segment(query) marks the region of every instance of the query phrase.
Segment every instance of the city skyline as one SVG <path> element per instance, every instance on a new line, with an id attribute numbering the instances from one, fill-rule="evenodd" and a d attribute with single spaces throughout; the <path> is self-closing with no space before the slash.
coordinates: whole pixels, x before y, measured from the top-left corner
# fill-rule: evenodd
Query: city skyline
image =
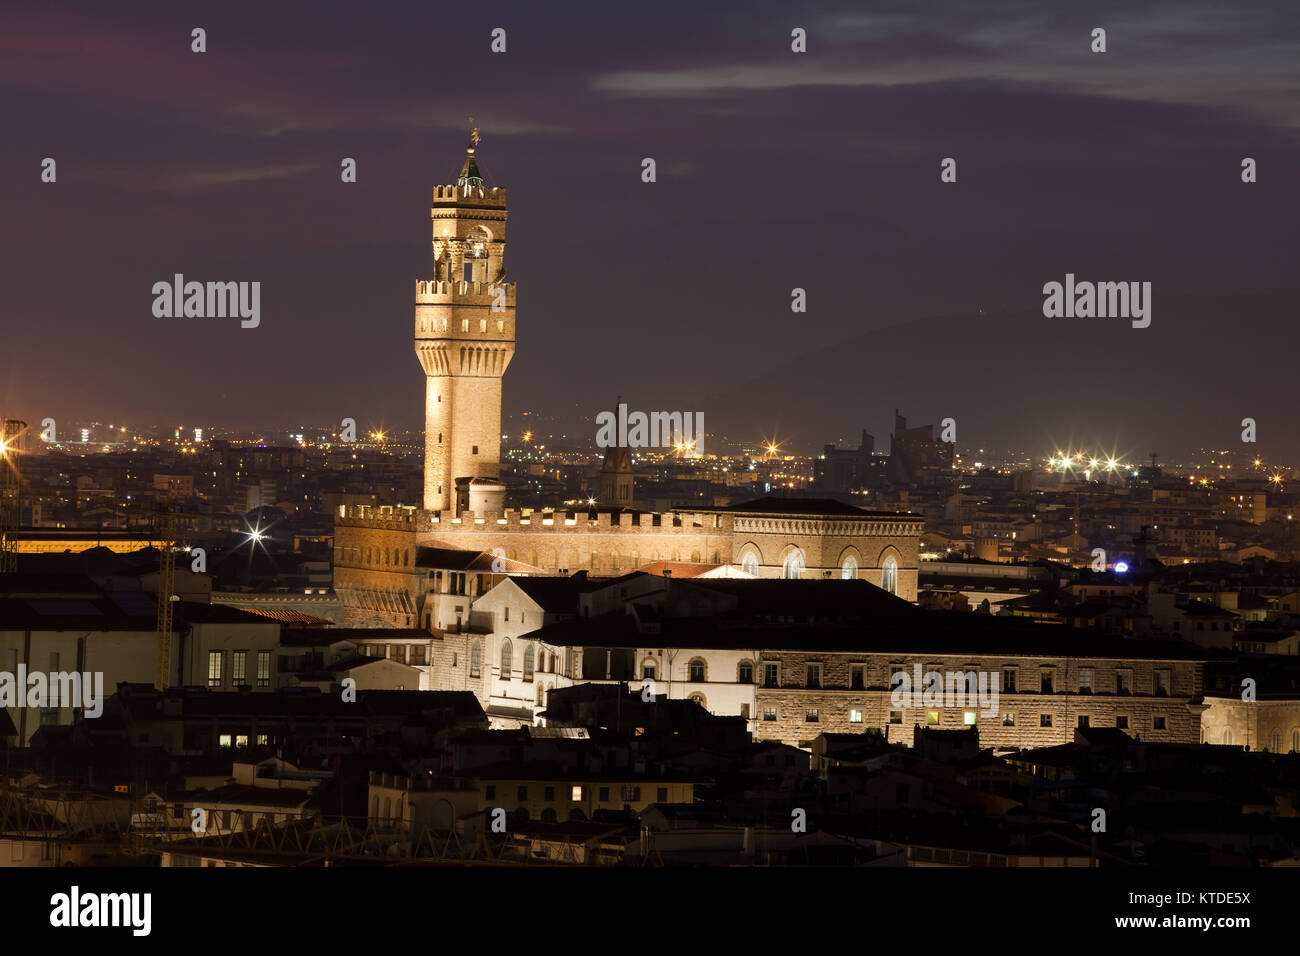
<path id="1" fill-rule="evenodd" d="M 473 115 L 484 134 L 479 153 L 486 182 L 509 187 L 515 208 L 509 264 L 521 295 L 520 355 L 505 383 L 504 406 L 586 418 L 624 394 L 653 407 L 692 407 L 730 433 L 793 435 L 806 453 L 862 429 L 884 436 L 895 404 L 917 422 L 957 418 L 959 443 L 1047 446 L 1073 435 L 1140 454 L 1228 444 L 1245 416 L 1258 420 L 1261 452 L 1294 458 L 1300 427 L 1287 413 L 1289 315 L 1300 287 L 1292 269 L 1296 238 L 1281 210 L 1295 204 L 1294 76 L 1282 68 L 1295 13 L 1280 3 L 1239 19 L 1206 4 L 1054 15 L 1009 2 L 971 13 L 947 5 L 866 15 L 829 5 L 805 16 L 767 6 L 720 50 L 708 42 L 708 12 L 694 11 L 699 33 L 686 45 L 632 44 L 634 25 L 616 16 L 557 25 L 521 8 L 505 55 L 488 51 L 490 23 L 457 26 L 466 42 L 443 45 L 435 78 L 389 50 L 382 61 L 337 18 L 211 11 L 207 53 L 190 53 L 190 22 L 158 9 L 104 21 L 88 5 L 58 24 L 41 12 L 9 17 L 6 123 L 24 140 L 40 125 L 41 156 L 8 159 L 15 204 L 9 254 L 15 276 L 2 293 L 13 322 L 3 368 L 6 415 L 68 417 L 93 404 L 101 418 L 152 417 L 240 424 L 265 419 L 266 408 L 416 427 L 421 375 L 408 350 L 410 285 L 431 272 L 424 218 L 430 187 L 453 180 Z M 1065 275 L 1153 283 L 1153 324 L 1043 317 L 1042 286 Z M 154 317 L 150 288 L 174 275 L 263 284 L 262 322 Z M 377 15 L 409 26 L 412 47 L 433 14 L 402 4 Z M 1088 50 L 1091 23 L 1107 21 L 1112 49 L 1102 56 Z M 65 372 L 56 385 L 38 370 L 42 355 L 57 354 Z M 810 52 L 791 53 L 788 32 L 805 20 Z M 1259 182 L 1240 182 L 1241 157 L 1259 161 Z M 57 182 L 40 182 L 42 157 L 59 160 Z M 358 160 L 357 183 L 339 181 L 342 158 Z M 940 182 L 940 160 L 957 158 L 957 182 Z M 790 313 L 791 289 L 807 291 L 807 314 Z M 643 157 L 657 158 L 658 182 L 641 182 Z M 519 96 L 519 70 L 547 77 Z M 95 290 L 92 309 L 67 290 Z"/>

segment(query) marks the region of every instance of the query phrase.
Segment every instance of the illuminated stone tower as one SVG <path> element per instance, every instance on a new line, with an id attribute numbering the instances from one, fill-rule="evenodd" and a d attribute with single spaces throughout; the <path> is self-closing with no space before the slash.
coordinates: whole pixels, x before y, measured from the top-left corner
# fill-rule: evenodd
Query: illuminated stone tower
<path id="1" fill-rule="evenodd" d="M 416 282 L 415 350 L 427 377 L 424 494 L 425 510 L 458 512 L 465 506 L 457 497 L 457 485 L 466 491 L 473 478 L 494 488 L 500 472 L 501 382 L 515 348 L 515 285 L 506 281 L 504 262 L 506 217 L 506 188 L 485 186 L 474 155 L 479 136 L 476 128 L 456 185 L 434 186 L 431 211 L 434 278 Z"/>

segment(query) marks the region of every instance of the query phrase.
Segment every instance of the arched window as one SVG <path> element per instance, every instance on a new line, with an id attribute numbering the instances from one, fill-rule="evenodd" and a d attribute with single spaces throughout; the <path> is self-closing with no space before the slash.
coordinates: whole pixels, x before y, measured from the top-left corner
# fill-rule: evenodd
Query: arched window
<path id="1" fill-rule="evenodd" d="M 1277 753 L 1280 751 L 1281 743 L 1280 731 L 1274 730 L 1270 739 L 1270 751 L 1273 753 Z"/>
<path id="2" fill-rule="evenodd" d="M 538 684 L 536 691 L 536 704 L 540 707 L 543 703 L 543 693 L 544 689 L 542 684 Z"/>
<path id="3" fill-rule="evenodd" d="M 691 555 L 691 563 L 701 563 L 701 555 L 699 551 L 694 551 Z"/>
<path id="4" fill-rule="evenodd" d="M 619 570 L 619 556 L 617 552 L 611 552 L 611 570 L 615 571 Z"/>
<path id="5" fill-rule="evenodd" d="M 500 655 L 500 679 L 504 681 L 510 680 L 512 665 L 512 644 L 507 638 L 502 645 Z"/>
<path id="6" fill-rule="evenodd" d="M 557 822 L 557 811 L 552 807 L 547 807 L 542 810 L 541 817 L 542 822 L 553 823 Z"/>
<path id="7" fill-rule="evenodd" d="M 697 693 L 690 695 L 689 699 L 703 708 L 707 710 L 707 701 L 703 694 Z"/>
<path id="8" fill-rule="evenodd" d="M 1222 741 L 1224 745 L 1233 745 L 1233 736 L 1231 728 L 1225 728 L 1222 737 Z"/>
<path id="9" fill-rule="evenodd" d="M 749 661 L 741 661 L 738 666 L 738 682 L 742 684 L 752 684 L 754 680 L 754 670 L 753 663 Z"/>
<path id="10" fill-rule="evenodd" d="M 479 677 L 481 673 L 482 655 L 482 646 L 480 640 L 475 639 L 472 644 L 471 648 L 470 663 L 470 675 L 473 679 Z"/>
<path id="11" fill-rule="evenodd" d="M 1291 736 L 1291 753 L 1300 752 L 1300 729 L 1293 729 Z"/>
<path id="12" fill-rule="evenodd" d="M 656 661 L 652 658 L 648 658 L 643 661 L 642 668 L 642 680 L 654 680 L 657 672 L 657 666 Z"/>
<path id="13" fill-rule="evenodd" d="M 845 580 L 852 580 L 857 578 L 858 564 L 856 559 L 853 555 L 847 555 L 844 559 L 841 569 L 841 577 Z"/>
<path id="14" fill-rule="evenodd" d="M 752 552 L 748 552 L 744 557 L 742 561 L 742 570 L 746 573 L 754 576 L 758 575 L 759 564 L 757 555 Z"/>
<path id="15" fill-rule="evenodd" d="M 688 663 L 688 679 L 692 682 L 705 682 L 707 678 L 706 666 L 704 660 L 700 658 L 695 658 Z"/>
<path id="16" fill-rule="evenodd" d="M 523 681 L 532 681 L 534 677 L 535 661 L 535 647 L 530 643 L 526 648 L 524 656 L 523 667 Z"/>
<path id="17" fill-rule="evenodd" d="M 804 555 L 797 549 L 788 554 L 784 562 L 783 569 L 783 577 L 786 579 L 795 580 L 800 578 L 805 568 Z"/>
<path id="18" fill-rule="evenodd" d="M 886 558 L 882 566 L 882 571 L 881 584 L 882 588 L 891 594 L 897 594 L 897 576 L 898 566 L 897 561 L 892 555 Z"/>

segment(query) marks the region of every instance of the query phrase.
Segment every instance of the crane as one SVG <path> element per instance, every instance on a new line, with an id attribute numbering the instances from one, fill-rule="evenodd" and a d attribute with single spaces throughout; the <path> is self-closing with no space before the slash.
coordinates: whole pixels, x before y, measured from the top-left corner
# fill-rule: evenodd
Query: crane
<path id="1" fill-rule="evenodd" d="M 16 571 L 18 546 L 16 533 L 21 522 L 20 494 L 21 488 L 21 477 L 18 456 L 20 451 L 19 438 L 27 430 L 27 423 L 16 419 L 0 419 L 0 573 Z"/>
<path id="2" fill-rule="evenodd" d="M 175 593 L 175 560 L 178 518 L 195 518 L 214 519 L 212 514 L 182 512 L 173 508 L 177 481 L 169 478 L 166 492 L 158 511 L 157 532 L 160 564 L 157 596 L 155 672 L 154 687 L 161 692 L 171 682 L 171 666 L 174 631 L 174 603 L 180 599 Z"/>
<path id="3" fill-rule="evenodd" d="M 158 527 L 160 564 L 157 594 L 158 610 L 156 618 L 157 637 L 156 642 L 154 687 L 160 692 L 166 689 L 171 679 L 171 666 L 173 631 L 173 603 L 178 599 L 174 593 L 175 579 L 175 569 L 172 553 L 175 548 L 177 514 L 172 507 L 174 484 L 169 480 L 166 495 L 160 510 Z"/>

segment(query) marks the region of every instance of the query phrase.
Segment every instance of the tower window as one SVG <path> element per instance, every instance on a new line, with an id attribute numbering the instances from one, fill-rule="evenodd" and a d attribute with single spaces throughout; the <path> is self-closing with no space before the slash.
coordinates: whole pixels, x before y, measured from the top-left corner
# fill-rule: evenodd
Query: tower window
<path id="1" fill-rule="evenodd" d="M 487 331 L 487 319 L 479 319 L 479 330 L 482 334 Z"/>
<path id="2" fill-rule="evenodd" d="M 478 447 L 479 446 L 476 445 L 472 446 L 472 454 L 476 455 L 480 452 L 478 452 Z"/>

